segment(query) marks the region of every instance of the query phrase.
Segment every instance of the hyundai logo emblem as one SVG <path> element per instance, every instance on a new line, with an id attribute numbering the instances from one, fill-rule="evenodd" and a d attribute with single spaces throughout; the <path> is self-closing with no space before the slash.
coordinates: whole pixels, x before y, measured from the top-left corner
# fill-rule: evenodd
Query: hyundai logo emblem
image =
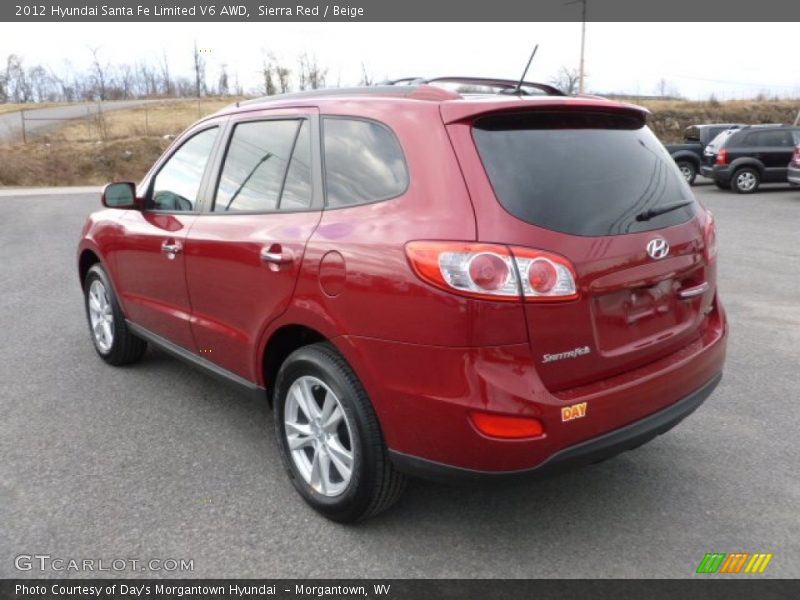
<path id="1" fill-rule="evenodd" d="M 658 237 L 648 241 L 646 248 L 647 253 L 651 258 L 656 260 L 661 259 L 667 256 L 670 248 L 668 243 L 663 237 Z"/>

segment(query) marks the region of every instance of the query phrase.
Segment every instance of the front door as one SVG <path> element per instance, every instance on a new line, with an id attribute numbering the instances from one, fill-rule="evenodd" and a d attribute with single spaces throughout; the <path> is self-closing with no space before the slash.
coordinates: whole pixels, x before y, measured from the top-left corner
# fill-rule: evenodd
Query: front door
<path id="1" fill-rule="evenodd" d="M 191 133 L 159 167 L 146 188 L 143 211 L 127 211 L 120 222 L 125 234 L 118 236 L 119 245 L 114 252 L 119 291 L 128 318 L 138 325 L 174 343 L 191 350 L 195 348 L 190 325 L 191 307 L 186 287 L 185 270 L 186 234 L 197 218 L 199 197 L 207 168 L 220 128 L 213 126 L 195 133 Z"/>

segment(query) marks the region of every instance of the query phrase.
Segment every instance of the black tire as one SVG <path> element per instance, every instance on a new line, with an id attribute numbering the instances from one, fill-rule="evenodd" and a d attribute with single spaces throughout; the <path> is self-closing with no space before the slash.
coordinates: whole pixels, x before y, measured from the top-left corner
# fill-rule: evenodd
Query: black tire
<path id="1" fill-rule="evenodd" d="M 136 362 L 141 359 L 147 347 L 146 342 L 133 334 L 128 328 L 108 277 L 103 268 L 100 264 L 96 264 L 89 269 L 84 282 L 84 302 L 90 337 L 94 347 L 100 357 L 109 364 L 116 366 L 120 366 Z M 102 348 L 99 344 L 93 330 L 90 314 L 90 291 L 95 280 L 99 282 L 104 289 L 110 307 L 113 320 L 111 327 L 113 340 L 108 348 Z"/>
<path id="2" fill-rule="evenodd" d="M 757 169 L 750 167 L 742 167 L 733 174 L 730 185 L 733 192 L 741 194 L 750 194 L 756 192 L 760 184 L 760 174 Z"/>
<path id="3" fill-rule="evenodd" d="M 681 172 L 682 175 L 689 185 L 693 185 L 697 175 L 697 165 L 689 160 L 678 160 L 676 163 Z"/>
<path id="4" fill-rule="evenodd" d="M 719 189 L 724 190 L 728 190 L 729 188 L 729 186 L 727 186 L 718 181 L 714 180 L 714 185 Z"/>
<path id="5" fill-rule="evenodd" d="M 406 484 L 406 477 L 395 469 L 389 458 L 381 430 L 371 403 L 358 378 L 343 357 L 328 343 L 318 343 L 297 349 L 283 363 L 277 376 L 273 403 L 276 433 L 283 463 L 294 486 L 308 504 L 327 518 L 339 522 L 354 522 L 376 514 L 388 508 L 401 496 Z M 304 477 L 291 454 L 284 418 L 290 388 L 300 377 L 312 377 L 321 381 L 334 393 L 345 414 L 353 459 L 352 474 L 343 492 L 333 497 L 317 492 Z"/>

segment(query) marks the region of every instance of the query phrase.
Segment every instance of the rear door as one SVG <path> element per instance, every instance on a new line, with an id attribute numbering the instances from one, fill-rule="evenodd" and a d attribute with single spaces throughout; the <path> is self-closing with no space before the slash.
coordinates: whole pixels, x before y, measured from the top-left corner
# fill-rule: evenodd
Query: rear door
<path id="1" fill-rule="evenodd" d="M 135 323 L 164 338 L 187 349 L 195 350 L 190 324 L 191 307 L 188 297 L 184 272 L 185 264 L 185 241 L 187 232 L 197 217 L 208 172 L 207 167 L 215 150 L 221 126 L 219 122 L 209 122 L 186 134 L 155 169 L 152 176 L 145 181 L 138 194 L 146 199 L 143 211 L 127 211 L 120 222 L 125 231 L 118 239 L 113 250 L 118 286 L 128 317 Z"/>
<path id="2" fill-rule="evenodd" d="M 192 307 L 192 327 L 200 355 L 226 369 L 252 381 L 258 381 L 260 367 L 254 359 L 261 336 L 268 324 L 286 309 L 291 298 L 303 258 L 307 241 L 320 220 L 322 201 L 319 168 L 319 121 L 316 109 L 303 108 L 275 111 L 263 111 L 232 119 L 228 129 L 225 151 L 220 153 L 207 207 L 194 223 L 186 240 L 186 280 Z"/>
<path id="3" fill-rule="evenodd" d="M 643 114 L 604 111 L 587 108 L 506 113 L 449 124 L 449 128 L 475 205 L 480 240 L 530 247 L 560 254 L 574 265 L 580 298 L 571 301 L 526 303 L 525 311 L 528 335 L 542 381 L 553 391 L 577 386 L 620 373 L 670 354 L 699 337 L 713 296 L 715 274 L 705 259 L 703 227 L 706 217 L 665 149 L 644 124 Z"/>
<path id="4" fill-rule="evenodd" d="M 794 142 L 791 130 L 787 128 L 755 132 L 751 134 L 755 139 L 752 150 L 754 156 L 764 164 L 765 170 L 765 181 L 777 182 L 786 181 L 788 164 L 793 156 Z"/>

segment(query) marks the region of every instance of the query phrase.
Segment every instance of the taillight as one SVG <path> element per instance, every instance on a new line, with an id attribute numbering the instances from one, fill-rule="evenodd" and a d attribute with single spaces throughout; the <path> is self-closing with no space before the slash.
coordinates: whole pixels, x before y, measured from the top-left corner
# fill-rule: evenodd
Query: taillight
<path id="1" fill-rule="evenodd" d="M 800 166 L 800 145 L 799 145 L 795 147 L 795 149 L 792 161 L 793 164 Z"/>
<path id="2" fill-rule="evenodd" d="M 728 164 L 728 151 L 725 149 L 721 149 L 718 153 L 716 159 L 716 164 L 723 166 Z"/>
<path id="3" fill-rule="evenodd" d="M 519 300 L 521 296 L 530 301 L 558 301 L 571 300 L 578 297 L 575 280 L 575 272 L 571 263 L 564 257 L 540 250 L 491 244 L 456 242 L 415 241 L 406 244 L 406 252 L 412 268 L 421 279 L 439 288 L 462 295 L 478 298 L 510 301 Z"/>
<path id="4" fill-rule="evenodd" d="M 708 217 L 704 230 L 705 254 L 707 262 L 711 262 L 716 259 L 718 248 L 715 221 L 713 214 L 709 211 L 707 211 Z"/>

